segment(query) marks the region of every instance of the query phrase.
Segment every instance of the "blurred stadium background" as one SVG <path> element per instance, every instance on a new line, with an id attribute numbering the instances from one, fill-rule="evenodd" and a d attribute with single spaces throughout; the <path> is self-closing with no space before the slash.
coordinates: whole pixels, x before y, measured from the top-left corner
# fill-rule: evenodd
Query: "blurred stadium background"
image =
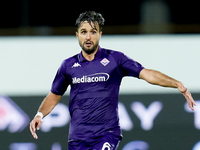
<path id="1" fill-rule="evenodd" d="M 43 127 L 38 132 L 39 136 L 39 140 L 34 140 L 29 131 L 29 123 L 34 116 L 42 100 L 48 93 L 51 87 L 51 83 L 62 60 L 80 52 L 80 49 L 75 34 L 76 29 L 74 25 L 79 14 L 87 10 L 93 10 L 97 12 L 101 12 L 105 19 L 105 25 L 103 28 L 103 34 L 100 44 L 103 47 L 121 51 L 142 64 L 147 68 L 155 69 L 167 74 L 183 82 L 191 92 L 197 104 L 194 112 L 191 112 L 188 108 L 184 98 L 176 89 L 163 88 L 150 85 L 143 81 L 131 78 L 125 78 L 122 83 L 121 87 L 119 103 L 119 115 L 124 137 L 119 146 L 119 150 L 200 150 L 200 107 L 200 87 L 198 78 L 200 74 L 200 50 L 200 21 L 199 16 L 200 12 L 198 1 L 143 0 L 124 2 L 109 2 L 74 1 L 70 2 L 62 0 L 53 1 L 25 0 L 0 1 L 0 109 L 0 150 L 67 150 L 67 144 L 68 130 L 70 118 L 68 111 L 69 88 L 59 103 L 49 116 L 44 119 Z"/>

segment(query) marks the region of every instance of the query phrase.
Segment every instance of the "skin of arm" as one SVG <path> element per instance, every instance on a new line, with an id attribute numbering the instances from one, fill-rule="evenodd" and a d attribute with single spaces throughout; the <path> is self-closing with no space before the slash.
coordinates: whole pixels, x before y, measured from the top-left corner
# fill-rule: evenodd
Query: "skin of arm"
<path id="1" fill-rule="evenodd" d="M 139 78 L 144 80 L 151 84 L 157 85 L 165 87 L 169 87 L 176 88 L 181 92 L 186 99 L 189 107 L 192 110 L 194 110 L 194 106 L 196 106 L 194 99 L 193 99 L 191 94 L 187 89 L 181 82 L 174 79 L 158 71 L 149 69 L 143 69 L 140 73 Z"/>
<path id="2" fill-rule="evenodd" d="M 50 92 L 47 96 L 43 101 L 40 106 L 38 110 L 38 112 L 41 112 L 42 113 L 44 117 L 49 114 L 56 105 L 57 105 L 61 98 L 61 95 L 57 95 L 53 93 Z M 42 120 L 41 116 L 35 116 L 33 120 L 31 121 L 30 125 L 30 129 L 31 133 L 35 139 L 38 139 L 38 137 L 36 133 L 36 129 L 39 130 L 41 126 L 42 122 Z"/>

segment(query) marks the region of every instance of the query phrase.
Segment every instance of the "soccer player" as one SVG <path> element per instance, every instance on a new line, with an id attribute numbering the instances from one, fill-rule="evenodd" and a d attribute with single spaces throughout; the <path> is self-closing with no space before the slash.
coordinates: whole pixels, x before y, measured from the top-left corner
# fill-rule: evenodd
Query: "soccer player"
<path id="1" fill-rule="evenodd" d="M 80 46 L 82 49 L 80 53 L 69 58 L 63 61 L 59 69 L 58 70 L 52 85 L 51 91 L 43 101 L 40 106 L 36 115 L 30 124 L 30 130 L 34 138 L 37 139 L 36 129 L 39 130 L 42 123 L 42 118 L 49 114 L 59 101 L 69 85 L 71 86 L 69 104 L 69 108 L 71 119 L 69 133 L 68 146 L 69 150 L 116 150 L 122 137 L 121 129 L 119 125 L 118 108 L 118 97 L 120 84 L 123 77 L 130 76 L 145 80 L 149 83 L 165 87 L 169 87 L 176 88 L 184 95 L 191 110 L 194 110 L 195 101 L 193 99 L 190 93 L 184 85 L 180 82 L 158 71 L 147 69 L 137 62 L 128 57 L 121 52 L 102 48 L 98 45 L 102 34 L 102 27 L 104 24 L 104 19 L 101 14 L 93 11 L 88 11 L 83 13 L 82 13 L 76 21 L 77 29 L 76 35 Z"/>

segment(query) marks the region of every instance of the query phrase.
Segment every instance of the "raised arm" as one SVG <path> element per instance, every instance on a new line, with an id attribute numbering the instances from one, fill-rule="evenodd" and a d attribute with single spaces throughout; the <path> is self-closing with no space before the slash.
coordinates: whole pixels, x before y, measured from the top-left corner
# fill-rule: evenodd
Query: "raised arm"
<path id="1" fill-rule="evenodd" d="M 48 95 L 43 101 L 40 106 L 38 110 L 38 112 L 41 112 L 44 117 L 49 114 L 52 110 L 57 104 L 60 101 L 61 95 L 57 95 L 52 93 L 51 91 Z M 40 115 L 36 115 L 32 121 L 31 121 L 30 125 L 30 129 L 31 133 L 35 139 L 38 139 L 38 137 L 36 133 L 36 129 L 39 130 L 41 126 L 42 122 L 42 117 Z"/>
<path id="2" fill-rule="evenodd" d="M 192 110 L 194 110 L 194 106 L 196 106 L 195 102 L 191 95 L 191 94 L 184 85 L 180 82 L 160 72 L 155 70 L 145 69 L 143 69 L 140 73 L 139 77 L 140 79 L 144 79 L 146 81 L 151 84 L 157 85 L 165 87 L 169 87 L 176 88 L 183 94 L 187 101 L 188 105 L 191 109 Z"/>

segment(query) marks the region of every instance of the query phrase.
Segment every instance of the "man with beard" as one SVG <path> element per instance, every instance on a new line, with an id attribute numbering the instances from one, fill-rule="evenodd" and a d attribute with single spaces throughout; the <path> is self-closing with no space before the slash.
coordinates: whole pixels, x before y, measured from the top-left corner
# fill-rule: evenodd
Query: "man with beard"
<path id="1" fill-rule="evenodd" d="M 122 137 L 121 129 L 119 125 L 118 108 L 118 102 L 119 88 L 123 77 L 130 76 L 145 80 L 146 81 L 151 84 L 167 87 L 177 88 L 185 97 L 190 108 L 194 110 L 195 103 L 190 93 L 184 85 L 180 82 L 158 71 L 148 69 L 144 68 L 141 64 L 133 60 L 120 52 L 99 47 L 99 41 L 102 34 L 102 27 L 104 24 L 104 19 L 101 14 L 91 11 L 81 13 L 76 21 L 77 29 L 76 35 L 78 39 L 79 44 L 82 49 L 81 53 L 78 54 L 63 61 L 63 62 L 58 70 L 52 85 L 51 91 L 43 101 L 39 108 L 38 112 L 30 124 L 30 130 L 34 138 L 38 138 L 36 134 L 36 129 L 39 130 L 42 122 L 42 118 L 49 114 L 59 101 L 69 85 L 71 86 L 69 104 L 69 108 L 71 119 L 69 134 L 68 146 L 69 150 L 116 150 Z"/>

